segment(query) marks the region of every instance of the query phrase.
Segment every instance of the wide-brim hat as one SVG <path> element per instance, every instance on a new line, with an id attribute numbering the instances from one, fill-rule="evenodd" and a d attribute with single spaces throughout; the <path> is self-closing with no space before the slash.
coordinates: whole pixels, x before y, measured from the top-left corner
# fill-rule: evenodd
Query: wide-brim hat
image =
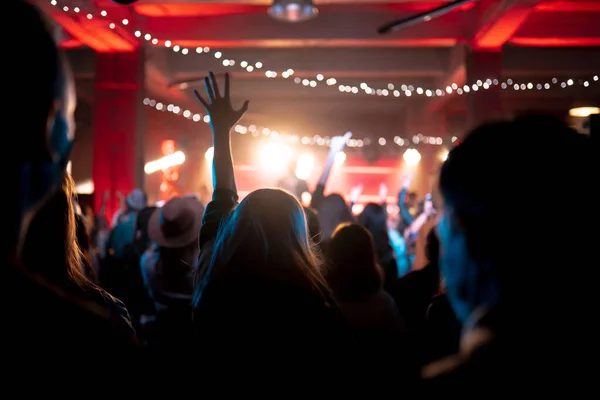
<path id="1" fill-rule="evenodd" d="M 202 223 L 202 219 L 204 211 L 204 206 L 197 199 L 191 198 L 181 198 L 177 197 L 171 199 L 162 207 L 155 210 L 150 218 L 148 226 L 148 233 L 151 240 L 160 246 L 171 248 L 183 247 L 197 240 Z"/>

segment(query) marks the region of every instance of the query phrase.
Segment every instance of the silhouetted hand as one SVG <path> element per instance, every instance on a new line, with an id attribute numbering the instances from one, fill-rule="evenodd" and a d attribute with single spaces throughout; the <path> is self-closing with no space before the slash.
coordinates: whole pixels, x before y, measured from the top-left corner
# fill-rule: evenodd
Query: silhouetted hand
<path id="1" fill-rule="evenodd" d="M 205 78 L 205 84 L 208 100 L 206 100 L 194 89 L 194 93 L 199 102 L 203 105 L 207 113 L 210 117 L 212 129 L 214 134 L 221 133 L 228 133 L 234 124 L 239 121 L 248 108 L 249 101 L 245 101 L 240 110 L 235 110 L 231 104 L 230 93 L 229 74 L 225 74 L 224 92 L 222 97 L 214 73 L 209 72 L 209 76 Z"/>
<path id="2" fill-rule="evenodd" d="M 363 189 L 363 185 L 357 185 L 351 189 L 350 196 L 350 202 L 352 203 L 356 203 L 362 193 Z"/>

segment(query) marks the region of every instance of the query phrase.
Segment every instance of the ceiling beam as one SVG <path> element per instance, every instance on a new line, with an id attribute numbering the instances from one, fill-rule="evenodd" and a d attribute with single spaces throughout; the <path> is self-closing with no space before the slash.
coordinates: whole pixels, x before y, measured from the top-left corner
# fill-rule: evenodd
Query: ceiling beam
<path id="1" fill-rule="evenodd" d="M 484 22 L 474 36 L 471 45 L 474 49 L 479 49 L 489 51 L 500 51 L 503 45 L 510 40 L 521 26 L 529 17 L 532 13 L 539 0 L 502 0 L 500 1 L 494 1 L 490 8 L 485 11 Z"/>
<path id="2" fill-rule="evenodd" d="M 254 13 L 242 15 L 224 15 L 204 17 L 152 18 L 139 22 L 139 29 L 150 33 L 162 43 L 166 40 L 183 47 L 205 46 L 222 48 L 239 47 L 359 47 L 369 46 L 390 47 L 429 47 L 452 46 L 464 39 L 461 27 L 461 13 L 452 13 L 436 19 L 434 23 L 419 24 L 408 28 L 399 33 L 383 37 L 377 33 L 377 28 L 388 21 L 395 14 L 384 10 L 371 10 L 367 6 L 363 9 L 341 10 L 327 13 L 323 12 L 315 19 L 299 24 L 287 24 L 274 21 L 265 13 Z M 411 14 L 399 13 L 399 16 Z"/>
<path id="3" fill-rule="evenodd" d="M 138 45 L 138 41 L 127 31 L 119 27 L 115 29 L 110 29 L 109 22 L 101 19 L 86 19 L 86 13 L 66 12 L 52 5 L 47 1 L 37 0 L 36 4 L 56 22 L 70 35 L 75 39 L 98 52 L 126 52 L 135 50 Z"/>
<path id="4" fill-rule="evenodd" d="M 439 80 L 437 87 L 444 88 L 455 84 L 462 88 L 466 81 L 466 66 L 465 64 L 467 57 L 466 53 L 468 50 L 466 45 L 456 46 L 450 57 L 450 66 L 448 74 L 444 78 Z M 427 105 L 427 112 L 436 112 L 443 108 L 446 103 L 452 98 L 452 94 L 447 94 L 444 96 L 436 96 L 431 98 Z"/>

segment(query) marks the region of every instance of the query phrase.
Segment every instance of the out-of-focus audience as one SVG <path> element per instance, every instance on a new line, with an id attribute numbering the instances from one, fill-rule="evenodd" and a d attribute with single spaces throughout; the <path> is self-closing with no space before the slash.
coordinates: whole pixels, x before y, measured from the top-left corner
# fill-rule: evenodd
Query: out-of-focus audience
<path id="1" fill-rule="evenodd" d="M 29 3 L 10 1 L 10 12 L 19 17 L 24 43 L 7 43 L 16 61 L 6 62 L 12 80 L 4 91 L 12 99 L 4 113 L 21 123 L 21 134 L 8 137 L 18 157 L 5 165 L 8 183 L 15 194 L 6 197 L 8 239 L 2 243 L 5 262 L 3 283 L 14 300 L 6 303 L 5 328 L 7 343 L 18 355 L 6 358 L 14 374 L 36 374 L 62 359 L 71 370 L 87 370 L 105 361 L 128 368 L 143 366 L 161 376 L 191 360 L 198 370 L 224 371 L 230 382 L 250 376 L 296 384 L 312 379 L 312 373 L 350 388 L 379 375 L 378 388 L 401 391 L 418 382 L 424 389 L 444 384 L 474 387 L 567 387 L 573 394 L 592 381 L 595 341 L 595 238 L 592 220 L 596 170 L 590 139 L 571 130 L 560 120 L 535 114 L 478 126 L 451 150 L 440 170 L 436 206 L 429 194 L 421 202 L 409 191 L 412 175 L 408 173 L 398 199 L 399 213 L 387 214 L 387 188 L 382 186 L 382 204 L 369 203 L 355 219 L 350 209 L 361 191 L 352 191 L 349 205 L 343 193 L 327 193 L 326 186 L 337 153 L 343 150 L 352 133 L 332 138 L 322 174 L 312 195 L 310 208 L 304 207 L 297 198 L 308 190 L 306 182 L 291 178 L 281 181 L 289 189 L 258 189 L 239 200 L 234 174 L 229 131 L 248 109 L 248 101 L 237 110 L 231 103 L 228 74 L 222 87 L 211 72 L 205 80 L 207 97 L 194 93 L 211 119 L 214 147 L 212 200 L 174 196 L 161 207 L 148 206 L 147 195 L 139 188 L 122 198 L 122 207 L 109 227 L 103 208 L 96 213 L 79 211 L 73 183 L 66 167 L 73 141 L 74 88 L 71 74 L 42 15 Z M 572 213 L 556 219 L 556 211 L 564 208 L 561 183 L 566 180 L 584 215 Z M 516 203 L 509 193 L 516 191 L 529 203 Z M 28 103 L 26 119 L 19 107 Z M 150 384 L 154 375 L 144 375 Z"/>

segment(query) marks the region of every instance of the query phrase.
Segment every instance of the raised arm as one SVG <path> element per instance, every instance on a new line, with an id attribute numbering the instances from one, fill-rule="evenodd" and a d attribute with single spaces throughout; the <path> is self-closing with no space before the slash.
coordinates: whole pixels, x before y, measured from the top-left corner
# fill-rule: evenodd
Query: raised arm
<path id="1" fill-rule="evenodd" d="M 231 152 L 230 131 L 233 126 L 243 115 L 247 110 L 249 101 L 245 101 L 240 110 L 235 110 L 232 106 L 230 96 L 229 74 L 225 74 L 224 92 L 221 94 L 215 75 L 211 71 L 205 81 L 205 85 L 208 99 L 206 101 L 196 90 L 194 93 L 199 102 L 203 105 L 210 118 L 213 137 L 214 154 L 213 159 L 213 198 L 206 208 L 199 240 L 201 248 L 208 242 L 215 238 L 221 221 L 234 207 L 238 200 Z"/>
<path id="2" fill-rule="evenodd" d="M 414 222 L 414 218 L 406 207 L 404 201 L 408 191 L 412 178 L 412 172 L 405 177 L 398 199 L 398 204 L 401 216 L 403 220 L 406 225 L 410 225 Z"/>
<path id="3" fill-rule="evenodd" d="M 351 138 L 352 134 L 351 132 L 347 132 L 344 136 L 337 136 L 332 138 L 330 144 L 330 149 L 325 164 L 322 174 L 312 195 L 311 206 L 313 208 L 317 208 L 324 197 L 324 189 L 331 172 L 331 170 L 335 162 L 336 155 L 344 149 L 346 144 L 346 141 Z"/>

